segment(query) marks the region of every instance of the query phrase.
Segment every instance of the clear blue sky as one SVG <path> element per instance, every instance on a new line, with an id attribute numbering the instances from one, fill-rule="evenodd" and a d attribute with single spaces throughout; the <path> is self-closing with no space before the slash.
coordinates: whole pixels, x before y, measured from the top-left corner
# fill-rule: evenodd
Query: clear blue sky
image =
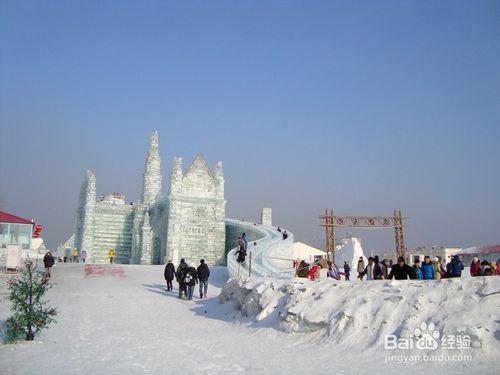
<path id="1" fill-rule="evenodd" d="M 500 244 L 500 125 L 500 1 L 200 1 L 2 1 L 0 8 L 0 208 L 43 224 L 48 245 L 54 248 L 73 232 L 79 186 L 88 167 L 96 173 L 98 193 L 121 191 L 130 201 L 138 198 L 149 136 L 153 128 L 159 131 L 165 194 L 173 155 L 180 155 L 189 163 L 198 152 L 203 153 L 212 167 L 217 159 L 225 163 L 227 216 L 257 220 L 261 207 L 272 206 L 275 222 L 294 231 L 297 240 L 315 244 L 324 237 L 318 216 L 325 208 L 335 208 L 338 214 L 389 214 L 397 207 L 408 217 L 407 246 Z M 367 250 L 393 248 L 393 232 L 360 233 Z"/>

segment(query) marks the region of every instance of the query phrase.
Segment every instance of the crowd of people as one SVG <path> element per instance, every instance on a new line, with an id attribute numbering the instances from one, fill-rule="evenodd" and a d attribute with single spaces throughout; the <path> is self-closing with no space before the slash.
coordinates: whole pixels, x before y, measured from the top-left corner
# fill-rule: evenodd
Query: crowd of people
<path id="1" fill-rule="evenodd" d="M 496 264 L 491 262 L 491 263 L 486 260 L 480 261 L 477 257 L 473 257 L 472 261 L 470 265 L 470 275 L 474 277 L 477 276 L 490 276 L 495 275 L 500 276 L 500 259 L 496 261 Z"/>
<path id="2" fill-rule="evenodd" d="M 210 276 L 210 270 L 204 259 L 200 259 L 200 263 L 196 269 L 194 263 L 188 264 L 185 259 L 181 259 L 177 270 L 171 260 L 168 261 L 164 270 L 164 275 L 167 285 L 167 291 L 173 291 L 173 281 L 175 277 L 178 284 L 179 291 L 178 298 L 192 300 L 193 298 L 194 290 L 197 283 L 199 286 L 199 299 L 207 298 L 208 284 L 208 280 Z"/>
<path id="3" fill-rule="evenodd" d="M 413 265 L 407 264 L 404 257 L 398 257 L 397 263 L 393 264 L 386 259 L 380 261 L 378 256 L 368 257 L 368 262 L 366 265 L 363 257 L 359 258 L 357 266 L 358 279 L 363 280 L 366 276 L 366 280 L 381 280 L 388 279 L 405 280 L 409 279 L 432 280 L 461 277 L 464 269 L 464 265 L 459 255 L 454 255 L 449 263 L 444 266 L 439 257 L 435 257 L 431 260 L 431 256 L 424 256 L 424 261 L 421 263 L 419 259 L 415 259 Z M 478 258 L 474 257 L 470 266 L 470 272 L 471 276 L 489 276 L 496 275 L 500 276 L 500 259 L 493 263 L 486 260 L 480 262 Z M 294 263 L 297 277 L 315 280 L 319 278 L 321 270 L 324 268 L 324 261 L 317 262 L 310 265 L 304 260 L 297 259 Z M 345 261 L 342 272 L 334 262 L 328 261 L 326 265 L 327 270 L 326 274 L 328 278 L 340 280 L 342 275 L 349 282 L 351 268 L 347 261 Z"/>
<path id="4" fill-rule="evenodd" d="M 461 277 L 464 265 L 459 255 L 454 255 L 449 263 L 444 266 L 439 257 L 435 257 L 431 260 L 431 256 L 425 255 L 422 264 L 417 257 L 412 266 L 407 264 L 404 257 L 398 257 L 397 263 L 393 264 L 385 258 L 381 262 L 378 256 L 369 257 L 366 265 L 363 257 L 359 258 L 356 270 L 358 274 L 358 280 L 377 280 L 391 279 L 402 280 L 410 279 L 431 280 Z M 177 270 L 170 259 L 164 268 L 164 275 L 167 285 L 167 291 L 173 291 L 173 283 L 174 277 L 179 285 L 179 299 L 193 299 L 195 285 L 199 283 L 199 298 L 207 298 L 208 282 L 210 271 L 208 266 L 202 258 L 198 267 L 193 264 L 189 264 L 182 258 Z M 345 260 L 342 272 L 334 262 L 324 260 L 310 264 L 304 260 L 296 259 L 294 265 L 296 277 L 316 280 L 320 277 L 321 269 L 326 268 L 327 278 L 338 280 L 343 276 L 346 281 L 350 280 L 351 265 Z M 470 276 L 490 276 L 495 275 L 500 276 L 500 259 L 493 263 L 486 260 L 481 261 L 475 256 L 470 265 Z M 237 238 L 237 249 L 235 253 L 237 262 L 244 263 L 246 259 L 248 248 L 248 242 L 245 232 Z M 50 277 L 51 268 L 54 264 L 54 259 L 49 251 L 43 259 L 46 277 Z M 114 250 L 110 249 L 108 255 L 111 265 L 116 254 Z M 86 251 L 81 251 L 80 258 L 84 264 L 87 257 Z M 78 254 L 74 248 L 72 255 L 74 261 L 78 262 Z M 283 234 L 283 240 L 289 236 L 278 226 L 277 230 Z"/>

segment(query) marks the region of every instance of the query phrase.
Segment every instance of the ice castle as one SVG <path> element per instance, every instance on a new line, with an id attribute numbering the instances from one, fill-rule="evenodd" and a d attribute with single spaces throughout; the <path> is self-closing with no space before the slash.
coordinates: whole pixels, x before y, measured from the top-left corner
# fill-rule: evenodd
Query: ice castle
<path id="1" fill-rule="evenodd" d="M 225 260 L 225 219 L 224 176 L 221 162 L 216 163 L 215 169 L 211 171 L 201 154 L 197 156 L 184 174 L 181 157 L 175 156 L 169 184 L 169 191 L 166 197 L 162 197 L 162 188 L 161 161 L 158 143 L 158 133 L 153 131 L 151 138 L 143 176 L 143 185 L 141 197 L 138 201 L 126 205 L 125 196 L 115 193 L 98 197 L 96 193 L 96 179 L 92 171 L 87 170 L 80 192 L 77 213 L 75 232 L 70 240 L 79 253 L 86 249 L 90 263 L 108 263 L 108 250 L 114 249 L 116 253 L 115 262 L 137 264 L 161 264 L 170 258 L 177 265 L 182 257 L 189 261 L 198 262 L 201 256 L 210 264 L 223 264 Z"/>

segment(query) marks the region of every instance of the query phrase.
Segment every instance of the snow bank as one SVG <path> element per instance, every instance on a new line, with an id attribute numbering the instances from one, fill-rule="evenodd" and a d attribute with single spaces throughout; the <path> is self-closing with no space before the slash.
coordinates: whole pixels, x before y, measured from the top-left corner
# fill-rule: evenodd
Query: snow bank
<path id="1" fill-rule="evenodd" d="M 440 335 L 469 335 L 475 360 L 494 360 L 498 354 L 498 346 L 500 338 L 500 277 L 478 277 L 476 278 L 421 281 L 414 280 L 402 281 L 391 280 L 350 283 L 323 280 L 314 282 L 304 279 L 280 280 L 268 278 L 256 278 L 243 281 L 232 278 L 224 286 L 219 297 L 221 303 L 233 301 L 243 317 L 251 317 L 254 325 L 264 321 L 280 330 L 288 332 L 319 332 L 330 342 L 340 343 L 343 349 L 354 348 L 358 351 L 383 350 L 385 335 L 394 335 L 399 338 L 410 337 L 422 323 L 433 323 Z"/>

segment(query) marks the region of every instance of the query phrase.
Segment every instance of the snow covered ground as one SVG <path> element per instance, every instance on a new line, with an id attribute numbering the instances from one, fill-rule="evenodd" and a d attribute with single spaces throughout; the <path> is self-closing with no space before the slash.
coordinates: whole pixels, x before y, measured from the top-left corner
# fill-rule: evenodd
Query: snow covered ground
<path id="1" fill-rule="evenodd" d="M 317 333 L 332 346 L 376 357 L 385 350 L 385 355 L 405 355 L 413 357 L 424 355 L 428 357 L 457 362 L 473 361 L 473 367 L 482 366 L 486 369 L 497 360 L 500 350 L 500 277 L 478 277 L 474 278 L 435 280 L 409 280 L 405 281 L 389 280 L 357 282 L 353 283 L 337 282 L 330 279 L 312 282 L 306 279 L 280 280 L 265 278 L 256 278 L 245 281 L 231 279 L 224 287 L 220 297 L 222 302 L 233 302 L 244 318 L 253 325 L 267 324 L 285 332 Z M 399 348 L 394 348 L 395 337 L 406 339 Z M 406 344 L 410 338 L 414 346 Z"/>
<path id="2" fill-rule="evenodd" d="M 266 295 L 268 303 L 261 302 L 268 310 L 267 318 L 256 321 L 258 310 L 243 317 L 232 299 L 224 298 L 227 303 L 219 303 L 219 295 L 227 277 L 226 268 L 213 268 L 207 300 L 177 300 L 175 292 L 165 292 L 162 266 L 118 265 L 85 273 L 83 264 L 57 264 L 53 273 L 53 286 L 48 295 L 51 305 L 59 307 L 58 322 L 45 331 L 31 343 L 24 342 L 0 346 L 0 374 L 63 374 L 226 373 L 246 372 L 267 374 L 322 373 L 419 373 L 430 370 L 442 373 L 495 373 L 499 336 L 499 303 L 497 282 L 487 286 L 463 285 L 481 290 L 483 294 L 468 295 L 471 313 L 460 308 L 466 295 L 459 283 L 445 284 L 451 293 L 436 290 L 428 295 L 412 283 L 411 293 L 399 284 L 372 282 L 375 288 L 358 283 L 333 286 L 331 279 L 303 286 L 307 290 L 285 298 L 295 299 L 295 311 L 306 316 L 316 304 L 318 316 L 327 316 L 332 312 L 339 313 L 339 323 L 326 328 L 322 323 L 315 329 L 284 329 L 278 315 L 286 313 L 278 283 L 295 283 L 291 280 L 272 283 L 268 279 L 254 280 L 251 290 L 260 283 L 260 295 Z M 409 306 L 399 309 L 391 307 L 399 302 L 385 301 L 386 308 L 379 308 L 380 303 L 370 302 L 380 297 L 382 292 L 384 297 L 402 296 L 412 301 L 417 298 L 421 305 L 416 307 L 436 315 L 439 321 L 455 322 L 452 327 L 473 323 L 488 352 L 475 349 L 473 362 L 441 363 L 420 361 L 404 364 L 396 362 L 385 363 L 385 351 L 372 336 L 374 328 L 382 331 L 383 321 L 370 316 L 371 311 L 390 316 L 389 329 L 404 321 L 405 314 L 422 316 L 420 312 L 411 312 Z M 352 323 L 357 329 L 350 329 L 344 317 L 355 313 L 356 305 L 364 298 L 368 302 L 361 310 L 364 323 Z M 0 320 L 9 316 L 9 306 L 3 285 L 0 291 Z M 346 314 L 338 312 L 339 301 L 345 301 L 348 287 L 354 291 L 352 303 L 345 302 Z M 434 310 L 424 310 L 429 298 L 433 302 Z M 486 340 L 484 328 L 491 330 L 490 338 Z M 366 292 L 363 298 L 361 290 L 363 285 Z M 367 331 L 363 333 L 362 325 L 367 325 Z M 487 361 L 493 353 L 495 359 Z M 454 311 L 456 315 L 444 316 Z M 341 332 L 342 339 L 334 333 Z M 447 310 L 446 303 L 453 307 Z"/>

